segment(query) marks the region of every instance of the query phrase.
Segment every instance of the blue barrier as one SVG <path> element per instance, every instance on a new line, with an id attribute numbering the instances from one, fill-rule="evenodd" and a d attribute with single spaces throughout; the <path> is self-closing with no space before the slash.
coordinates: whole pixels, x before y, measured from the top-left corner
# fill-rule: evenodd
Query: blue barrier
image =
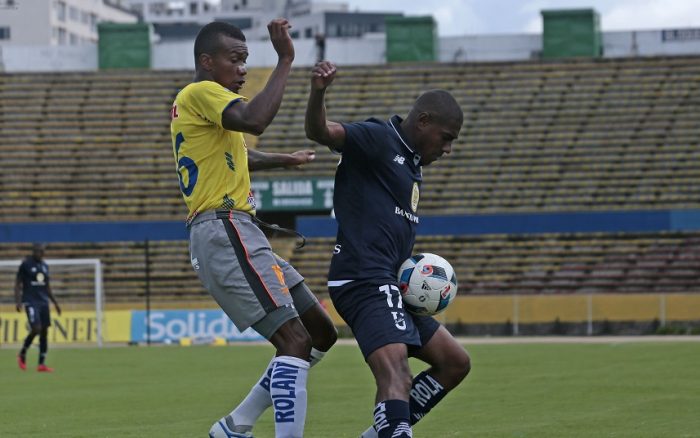
<path id="1" fill-rule="evenodd" d="M 0 242 L 90 242 L 164 240 L 188 240 L 188 233 L 183 221 L 129 221 L 127 222 L 82 222 L 60 223 L 10 223 L 0 224 Z"/>
<path id="2" fill-rule="evenodd" d="M 565 233 L 689 231 L 700 230 L 700 210 L 657 210 L 653 211 L 642 211 L 496 214 L 441 216 L 421 216 L 418 235 L 467 235 L 500 234 Z M 131 221 L 127 222 L 24 223 L 10 223 L 0 224 L 0 242 L 83 242 L 188 240 L 188 233 L 183 221 Z M 297 230 L 308 237 L 331 237 L 336 235 L 337 227 L 335 219 L 315 216 L 297 218 Z"/>
<path id="3" fill-rule="evenodd" d="M 591 212 L 551 213 L 527 213 L 439 216 L 421 216 L 418 231 L 418 235 L 463 235 L 508 234 L 561 233 L 620 232 L 647 232 L 700 230 L 700 210 L 671 211 L 661 210 L 653 211 Z M 297 222 L 297 230 L 308 237 L 331 237 L 336 235 L 337 225 L 335 219 L 327 217 L 300 217 Z"/>

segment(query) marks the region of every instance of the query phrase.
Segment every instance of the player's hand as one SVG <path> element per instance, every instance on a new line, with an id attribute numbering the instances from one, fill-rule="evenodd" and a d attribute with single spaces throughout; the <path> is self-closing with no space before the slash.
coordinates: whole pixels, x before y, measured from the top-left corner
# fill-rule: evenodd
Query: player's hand
<path id="1" fill-rule="evenodd" d="M 317 90 L 322 90 L 328 87 L 332 83 L 335 78 L 337 70 L 334 63 L 327 61 L 320 61 L 312 68 L 311 85 L 312 89 Z"/>
<path id="2" fill-rule="evenodd" d="M 16 310 L 17 312 L 21 312 L 22 310 L 22 304 L 20 303 L 16 303 Z"/>
<path id="3" fill-rule="evenodd" d="M 54 303 L 56 310 L 56 311 L 59 317 L 61 314 L 61 310 L 60 306 L 56 303 Z"/>
<path id="4" fill-rule="evenodd" d="M 315 159 L 315 150 L 300 150 L 294 152 L 290 154 L 294 161 L 288 167 L 299 167 L 305 164 L 309 163 Z"/>
<path id="5" fill-rule="evenodd" d="M 277 53 L 279 58 L 291 62 L 295 56 L 295 51 L 292 39 L 288 31 L 291 27 L 287 19 L 282 18 L 278 18 L 271 21 L 268 25 L 268 30 L 273 47 Z"/>

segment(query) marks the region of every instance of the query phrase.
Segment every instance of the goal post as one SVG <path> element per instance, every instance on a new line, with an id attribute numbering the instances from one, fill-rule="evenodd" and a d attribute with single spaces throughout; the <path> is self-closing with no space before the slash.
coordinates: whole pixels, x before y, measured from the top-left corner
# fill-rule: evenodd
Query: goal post
<path id="1" fill-rule="evenodd" d="M 93 258 L 79 259 L 44 259 L 50 270 L 49 278 L 52 285 L 52 289 L 60 304 L 63 304 L 62 295 L 69 293 L 77 297 L 78 301 L 83 300 L 89 296 L 94 299 L 96 340 L 98 347 L 102 347 L 104 339 L 104 308 L 103 267 L 100 259 Z M 0 284 L 11 284 L 12 303 L 14 303 L 14 293 L 15 275 L 22 260 L 0 260 Z M 85 293 L 80 291 L 86 289 L 84 275 L 89 271 L 93 284 L 92 291 Z M 68 289 L 80 289 L 75 292 Z M 86 271 L 82 273 L 75 271 Z"/>

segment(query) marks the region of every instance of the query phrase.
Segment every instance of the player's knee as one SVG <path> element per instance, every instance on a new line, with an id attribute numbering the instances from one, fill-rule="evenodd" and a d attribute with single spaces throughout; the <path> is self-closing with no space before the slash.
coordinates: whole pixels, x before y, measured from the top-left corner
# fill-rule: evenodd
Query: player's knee
<path id="1" fill-rule="evenodd" d="M 312 345 L 312 340 L 310 335 L 301 322 L 297 319 L 293 319 L 284 324 L 273 336 L 271 340 L 281 355 L 287 355 L 307 359 L 311 351 Z"/>
<path id="2" fill-rule="evenodd" d="M 295 330 L 294 335 L 290 338 L 289 343 L 290 347 L 299 355 L 297 357 L 308 358 L 312 347 L 312 339 L 309 333 L 301 325 L 301 329 Z"/>
<path id="3" fill-rule="evenodd" d="M 383 387 L 392 393 L 399 394 L 408 394 L 412 385 L 413 378 L 407 360 L 405 364 L 397 364 L 389 368 L 384 370 L 384 372 L 376 376 L 376 381 L 379 388 Z"/>
<path id="4" fill-rule="evenodd" d="M 449 363 L 450 363 L 450 373 L 453 377 L 453 378 L 457 383 L 464 379 L 468 374 L 471 370 L 471 361 L 470 357 L 466 351 L 460 350 L 451 355 Z"/>
<path id="5" fill-rule="evenodd" d="M 410 372 L 405 372 L 407 373 L 402 373 L 402 374 L 399 379 L 398 386 L 399 384 L 401 389 L 405 394 L 409 394 L 410 391 L 412 386 L 413 381 L 413 377 Z"/>
<path id="6" fill-rule="evenodd" d="M 382 398 L 399 398 L 400 396 L 409 394 L 412 384 L 412 377 L 410 372 L 402 372 L 402 370 L 396 370 L 393 372 L 389 372 L 375 376 L 375 384 L 377 385 L 378 393 Z"/>
<path id="7" fill-rule="evenodd" d="M 392 380 L 392 384 L 393 388 L 403 394 L 409 394 L 412 386 L 412 382 L 413 378 L 409 370 L 396 370 L 398 371 Z"/>
<path id="8" fill-rule="evenodd" d="M 313 339 L 313 343 L 315 348 L 321 351 L 327 351 L 336 343 L 338 334 L 336 327 L 331 323 L 321 334 Z"/>

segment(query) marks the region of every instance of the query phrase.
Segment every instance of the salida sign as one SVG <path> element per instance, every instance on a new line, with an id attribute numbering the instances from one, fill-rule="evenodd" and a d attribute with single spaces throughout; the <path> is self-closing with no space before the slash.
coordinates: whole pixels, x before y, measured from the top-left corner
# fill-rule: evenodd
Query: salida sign
<path id="1" fill-rule="evenodd" d="M 298 179 L 277 179 L 273 180 L 257 179 L 251 182 L 251 187 L 254 194 L 258 211 L 279 211 L 292 210 L 321 211 L 333 209 L 333 192 L 334 182 L 332 178 L 316 178 Z"/>

